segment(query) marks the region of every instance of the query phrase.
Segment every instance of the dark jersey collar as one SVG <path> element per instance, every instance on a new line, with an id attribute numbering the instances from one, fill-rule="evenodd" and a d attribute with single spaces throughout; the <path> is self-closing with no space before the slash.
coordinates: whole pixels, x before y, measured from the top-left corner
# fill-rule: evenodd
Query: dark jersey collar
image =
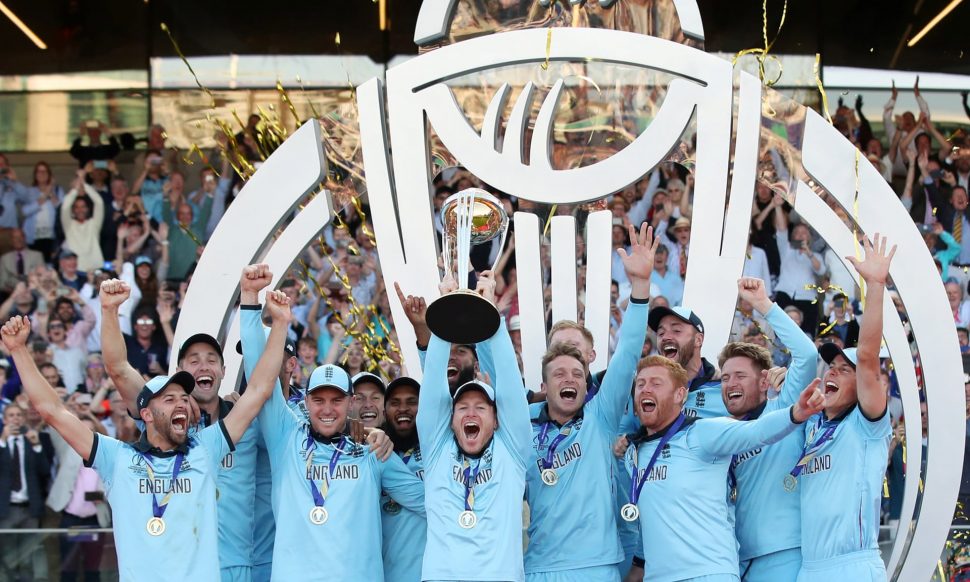
<path id="1" fill-rule="evenodd" d="M 548 404 L 547 402 L 542 405 L 538 415 L 535 419 L 532 419 L 532 423 L 541 425 L 542 424 L 551 423 L 558 428 L 562 428 L 562 425 L 549 417 L 548 410 Z M 584 415 L 584 405 L 571 420 L 581 419 Z"/>
<path id="2" fill-rule="evenodd" d="M 219 419 L 224 419 L 229 413 L 233 407 L 234 404 L 219 397 L 219 402 L 218 406 L 219 414 Z M 207 427 L 212 424 L 213 420 L 208 412 L 204 411 L 200 411 L 200 425 Z"/>
<path id="3" fill-rule="evenodd" d="M 139 452 L 150 455 L 154 457 L 165 458 L 172 457 L 179 453 L 187 454 L 189 450 L 189 439 L 174 449 L 165 451 L 151 445 L 147 439 L 147 427 L 139 439 L 131 445 Z"/>
<path id="4" fill-rule="evenodd" d="M 763 413 L 767 405 L 767 401 L 765 401 L 756 408 L 750 412 L 741 419 L 742 421 L 755 420 L 759 418 Z"/>
<path id="5" fill-rule="evenodd" d="M 688 389 L 692 392 L 713 380 L 716 373 L 716 368 L 703 357 L 701 361 L 702 366 L 698 374 L 694 379 L 690 381 Z"/>
<path id="6" fill-rule="evenodd" d="M 395 452 L 405 452 L 418 446 L 419 442 L 416 428 L 410 435 L 402 435 L 396 431 L 390 423 L 385 420 L 385 424 L 382 428 L 388 436 L 388 438 L 392 441 Z"/>

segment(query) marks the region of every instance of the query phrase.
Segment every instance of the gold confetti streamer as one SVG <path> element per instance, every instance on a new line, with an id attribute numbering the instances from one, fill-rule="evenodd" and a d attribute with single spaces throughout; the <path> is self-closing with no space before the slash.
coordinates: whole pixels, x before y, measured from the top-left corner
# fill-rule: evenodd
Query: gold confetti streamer
<path id="1" fill-rule="evenodd" d="M 201 83 L 196 73 L 186 58 L 177 42 L 175 40 L 169 28 L 166 23 L 162 22 L 160 25 L 161 30 L 165 32 L 179 57 L 186 66 L 193 77 L 197 85 L 210 99 L 210 107 L 215 107 L 216 103 L 215 99 L 210 90 Z"/>
<path id="2" fill-rule="evenodd" d="M 732 60 L 732 67 L 735 66 L 740 58 L 747 55 L 755 55 L 758 65 L 759 77 L 764 86 L 770 87 L 776 84 L 780 79 L 783 73 L 783 66 L 780 60 L 774 55 L 770 54 L 770 51 L 779 36 L 786 19 L 787 13 L 787 0 L 785 0 L 780 21 L 774 38 L 769 43 L 768 36 L 768 27 L 767 0 L 763 0 L 762 13 L 762 26 L 763 48 L 751 48 L 740 51 L 736 54 Z M 777 76 L 770 80 L 766 78 L 765 62 L 772 59 L 777 65 L 779 69 Z"/>
<path id="3" fill-rule="evenodd" d="M 859 241 L 859 230 L 858 232 L 859 219 L 860 174 L 859 173 L 860 151 L 857 147 L 855 150 L 855 164 L 854 168 L 855 174 L 855 186 L 853 206 L 853 218 L 854 222 L 853 229 L 853 236 L 856 260 L 862 261 L 862 256 Z M 865 310 L 865 296 L 866 290 L 864 278 L 860 274 L 858 283 L 860 291 L 860 304 L 863 310 Z"/>
<path id="4" fill-rule="evenodd" d="M 816 84 L 821 96 L 821 108 L 826 119 L 831 125 L 833 122 L 829 109 L 827 95 L 820 76 L 820 54 L 816 52 L 815 59 L 813 68 Z"/>
<path id="5" fill-rule="evenodd" d="M 546 41 L 545 54 L 545 59 L 540 68 L 544 71 L 548 70 L 550 61 L 551 49 L 552 37 L 552 33 L 553 29 L 551 27 L 547 29 Z"/>

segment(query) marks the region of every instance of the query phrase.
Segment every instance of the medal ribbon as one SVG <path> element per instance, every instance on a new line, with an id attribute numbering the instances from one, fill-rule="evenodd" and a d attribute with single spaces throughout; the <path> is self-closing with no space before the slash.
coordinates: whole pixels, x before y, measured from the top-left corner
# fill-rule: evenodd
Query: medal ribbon
<path id="1" fill-rule="evenodd" d="M 817 439 L 810 443 L 807 440 L 802 452 L 801 458 L 790 472 L 791 476 L 797 478 L 802 471 L 807 465 L 833 436 L 839 424 L 838 422 L 832 422 Z M 816 428 L 812 436 L 817 433 L 818 429 L 829 423 L 820 419 L 820 424 Z"/>
<path id="2" fill-rule="evenodd" d="M 475 468 L 473 473 L 468 458 L 463 456 L 463 478 L 465 486 L 465 491 L 464 502 L 466 511 L 472 511 L 474 508 L 474 488 L 480 468 L 480 462 Z"/>
<path id="3" fill-rule="evenodd" d="M 634 447 L 634 468 L 631 478 L 630 503 L 633 505 L 637 505 L 640 493 L 645 483 L 650 472 L 658 459 L 661 452 L 664 447 L 676 434 L 687 418 L 684 413 L 681 413 L 661 439 L 652 456 L 646 468 L 642 471 L 638 470 L 636 465 L 637 459 L 636 447 Z"/>
<path id="4" fill-rule="evenodd" d="M 156 518 L 162 518 L 172 497 L 174 490 L 176 481 L 180 472 L 182 463 L 185 455 L 181 452 L 176 455 L 172 472 L 171 484 L 169 492 L 165 495 L 160 504 L 154 491 L 152 493 L 153 516 Z M 154 483 L 155 480 L 154 471 L 151 465 L 151 456 L 144 453 L 140 453 L 146 462 L 147 472 L 150 480 Z"/>
<path id="5" fill-rule="evenodd" d="M 406 466 L 412 457 L 415 451 L 415 447 L 411 447 L 411 448 L 404 452 L 402 456 L 402 461 Z"/>
<path id="6" fill-rule="evenodd" d="M 548 448 L 545 456 L 542 461 L 542 469 L 548 469 L 552 468 L 556 449 L 563 440 L 568 437 L 572 430 L 574 420 L 571 420 L 562 426 L 559 433 L 550 444 Z M 539 442 L 540 446 L 545 444 L 548 433 L 553 425 L 551 422 L 545 423 L 539 436 Z"/>
<path id="7" fill-rule="evenodd" d="M 306 449 L 308 453 L 306 467 L 311 493 L 316 507 L 324 507 L 329 490 L 329 481 L 334 471 L 338 461 L 342 453 L 342 448 L 345 443 L 345 437 L 342 437 L 335 447 L 335 450 L 329 463 L 327 472 L 325 478 L 322 482 L 322 487 L 318 488 L 317 484 L 310 476 L 313 463 L 313 452 L 316 447 L 316 442 L 312 437 L 308 435 Z"/>

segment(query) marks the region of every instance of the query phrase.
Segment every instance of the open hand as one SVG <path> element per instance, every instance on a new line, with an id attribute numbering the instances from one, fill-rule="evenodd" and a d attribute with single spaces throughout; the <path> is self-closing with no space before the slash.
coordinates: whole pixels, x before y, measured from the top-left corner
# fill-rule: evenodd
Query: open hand
<path id="1" fill-rule="evenodd" d="M 892 259 L 896 251 L 896 245 L 887 251 L 887 238 L 875 232 L 872 242 L 866 237 L 863 241 L 865 256 L 861 261 L 852 256 L 845 257 L 868 284 L 886 284 Z"/>

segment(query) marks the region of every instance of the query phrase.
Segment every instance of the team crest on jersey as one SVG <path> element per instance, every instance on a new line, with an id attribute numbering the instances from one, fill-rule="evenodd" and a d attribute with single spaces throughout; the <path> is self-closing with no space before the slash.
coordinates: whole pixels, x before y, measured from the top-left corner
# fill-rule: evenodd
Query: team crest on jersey
<path id="1" fill-rule="evenodd" d="M 141 476 L 148 476 L 148 470 L 145 457 L 142 455 L 137 453 L 132 456 L 128 469 L 131 472 Z M 182 466 L 181 464 L 180 472 L 185 472 L 191 470 L 192 468 L 187 457 L 183 457 Z"/>
<path id="2" fill-rule="evenodd" d="M 671 453 L 670 446 L 669 444 L 665 444 L 661 450 L 661 457 L 664 459 L 668 459 L 671 457 Z"/>
<path id="3" fill-rule="evenodd" d="M 695 406 L 698 408 L 705 408 L 705 393 L 701 392 L 697 392 L 695 400 Z"/>

